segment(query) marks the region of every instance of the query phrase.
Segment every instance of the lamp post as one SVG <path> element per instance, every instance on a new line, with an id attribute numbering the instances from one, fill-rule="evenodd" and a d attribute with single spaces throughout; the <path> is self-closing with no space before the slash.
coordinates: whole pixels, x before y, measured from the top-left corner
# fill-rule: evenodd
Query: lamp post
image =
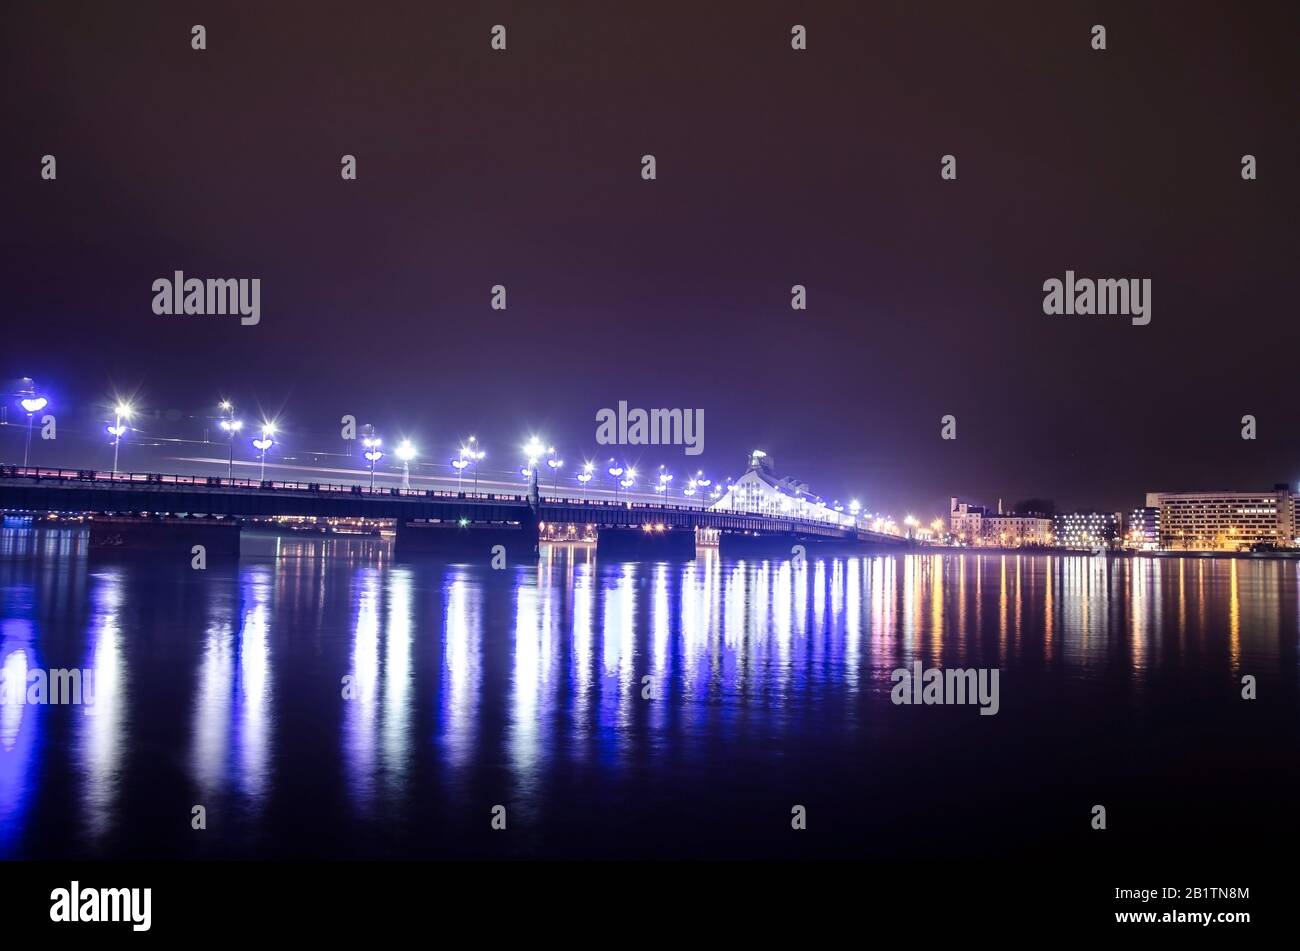
<path id="1" fill-rule="evenodd" d="M 703 477 L 702 470 L 699 470 L 693 480 L 694 487 L 698 489 L 707 489 L 712 483 L 711 479 Z M 701 500 L 701 506 L 704 506 L 706 503 L 702 495 Z"/>
<path id="2" fill-rule="evenodd" d="M 463 470 L 472 463 L 464 457 L 464 450 L 462 447 L 461 455 L 451 460 L 450 464 L 457 473 L 457 494 L 461 493 Z"/>
<path id="3" fill-rule="evenodd" d="M 49 402 L 46 398 L 37 396 L 21 399 L 20 404 L 27 414 L 28 420 L 26 443 L 24 458 L 24 468 L 28 468 L 29 462 L 32 430 L 33 426 L 34 414 L 44 409 Z"/>
<path id="4" fill-rule="evenodd" d="M 384 454 L 380 447 L 382 442 L 381 438 L 373 435 L 369 435 L 363 438 L 363 445 L 365 449 L 364 457 L 369 462 L 370 478 L 370 490 L 373 491 L 375 478 L 375 464 L 382 458 Z"/>
<path id="5" fill-rule="evenodd" d="M 478 490 L 479 464 L 486 455 L 485 451 L 479 449 L 477 440 L 475 436 L 470 436 L 468 442 L 468 451 L 464 453 L 463 457 L 469 460 L 474 465 L 474 491 L 477 496 Z"/>
<path id="6" fill-rule="evenodd" d="M 119 448 L 121 436 L 128 430 L 123 421 L 131 418 L 134 411 L 132 406 L 125 402 L 118 402 L 115 407 L 115 425 L 108 428 L 108 432 L 114 436 L 114 454 L 112 474 L 115 478 L 118 470 Z"/>
<path id="7" fill-rule="evenodd" d="M 253 445 L 260 453 L 260 481 L 265 481 L 265 459 L 266 451 L 274 445 L 273 437 L 277 431 L 274 423 L 264 422 L 261 428 L 261 437 L 253 440 Z"/>
<path id="8" fill-rule="evenodd" d="M 577 476 L 577 480 L 583 488 L 582 496 L 585 502 L 587 496 L 586 488 L 593 476 L 593 472 L 594 464 L 590 462 L 585 462 L 583 469 Z"/>
<path id="9" fill-rule="evenodd" d="M 219 424 L 222 430 L 227 433 L 229 446 L 228 465 L 228 481 L 233 479 L 233 445 L 235 434 L 242 430 L 242 421 L 235 418 L 233 404 L 229 401 L 222 400 L 219 408 L 226 414 Z"/>
<path id="10" fill-rule="evenodd" d="M 547 460 L 547 465 L 553 470 L 553 492 L 558 492 L 558 476 L 560 468 L 564 465 L 564 462 L 556 456 L 553 447 L 548 450 L 549 456 Z"/>
<path id="11" fill-rule="evenodd" d="M 662 493 L 665 506 L 667 503 L 668 495 L 668 491 L 673 478 L 673 474 L 666 471 L 665 466 L 661 464 L 658 476 L 658 483 L 655 488 L 655 491 Z"/>
<path id="12" fill-rule="evenodd" d="M 396 449 L 397 457 L 403 461 L 403 490 L 410 490 L 409 471 L 409 463 L 417 454 L 415 447 L 411 444 L 410 440 L 403 440 Z"/>
<path id="13" fill-rule="evenodd" d="M 615 479 L 616 486 L 615 490 L 616 500 L 616 505 L 619 498 L 619 492 L 620 478 L 625 474 L 625 467 L 616 464 L 612 458 L 609 461 L 610 464 L 607 469 L 608 474 Z"/>
<path id="14" fill-rule="evenodd" d="M 538 459 L 546 452 L 554 452 L 553 448 L 548 450 L 534 434 L 523 447 L 523 451 L 527 459 L 527 464 L 521 469 L 521 473 L 529 483 L 530 499 L 533 495 L 537 484 L 537 477 L 538 473 L 537 466 Z"/>

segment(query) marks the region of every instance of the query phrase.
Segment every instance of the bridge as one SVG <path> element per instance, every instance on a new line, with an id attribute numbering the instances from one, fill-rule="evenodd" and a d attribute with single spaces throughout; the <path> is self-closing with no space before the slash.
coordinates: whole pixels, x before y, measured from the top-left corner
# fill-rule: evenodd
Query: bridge
<path id="1" fill-rule="evenodd" d="M 536 551 L 540 523 L 573 524 L 595 528 L 600 544 L 617 542 L 620 550 L 643 548 L 693 552 L 696 529 L 717 531 L 721 546 L 741 553 L 769 548 L 789 554 L 791 544 L 906 547 L 906 539 L 829 521 L 686 505 L 543 495 L 535 484 L 528 494 L 400 488 L 318 482 L 292 482 L 154 473 L 132 473 L 0 466 L 0 510 L 39 513 L 73 513 L 152 520 L 155 525 L 185 526 L 187 519 L 219 517 L 230 520 L 282 517 L 357 518 L 394 520 L 399 547 L 440 550 L 497 540 L 519 551 Z"/>

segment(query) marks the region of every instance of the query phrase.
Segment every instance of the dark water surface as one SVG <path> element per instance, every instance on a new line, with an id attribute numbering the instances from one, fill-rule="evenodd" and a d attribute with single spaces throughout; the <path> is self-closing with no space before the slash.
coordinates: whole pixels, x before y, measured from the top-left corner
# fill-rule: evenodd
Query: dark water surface
<path id="1" fill-rule="evenodd" d="M 928 857 L 1131 855 L 1229 856 L 1270 843 L 1294 842 L 1300 790 L 1300 706 L 1297 702 L 1297 564 L 1287 561 L 1116 558 L 1105 569 L 1086 556 L 906 555 L 789 563 L 721 561 L 707 548 L 693 564 L 606 563 L 589 548 L 545 547 L 539 564 L 507 568 L 395 559 L 382 540 L 247 537 L 240 563 L 201 571 L 154 555 L 108 561 L 88 554 L 83 531 L 6 528 L 0 536 L 0 663 L 12 683 L 39 669 L 92 669 L 94 704 L 0 706 L 0 857 Z M 999 713 L 981 717 L 976 706 L 893 705 L 890 672 L 915 660 L 927 666 L 999 668 Z M 1108 831 L 1090 830 L 1092 805 L 1107 806 Z M 1242 676 L 1257 677 L 1259 700 L 1241 700 Z M 807 807 L 807 831 L 791 830 L 792 806 Z M 492 808 L 506 806 L 507 831 L 492 831 Z M 190 828 L 194 805 L 206 807 L 207 830 Z M 645 676 L 660 683 L 660 699 L 642 699 Z M 361 696 L 344 700 L 344 677 L 352 677 Z"/>

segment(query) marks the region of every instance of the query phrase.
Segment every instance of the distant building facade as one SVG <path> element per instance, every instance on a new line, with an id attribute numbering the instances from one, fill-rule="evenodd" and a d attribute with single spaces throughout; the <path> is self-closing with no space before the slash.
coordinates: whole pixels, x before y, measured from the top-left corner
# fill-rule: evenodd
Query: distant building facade
<path id="1" fill-rule="evenodd" d="M 1003 513 L 1000 509 L 995 512 L 985 507 L 962 501 L 952 496 L 950 506 L 949 531 L 961 544 L 974 547 L 1005 547 L 1046 546 L 1052 543 L 1052 520 L 1045 516 L 1032 513 Z"/>
<path id="2" fill-rule="evenodd" d="M 1161 545 L 1160 534 L 1160 507 L 1145 506 L 1133 510 L 1130 514 L 1126 540 L 1127 547 L 1147 551 L 1159 549 Z"/>
<path id="3" fill-rule="evenodd" d="M 1295 496 L 1286 485 L 1278 485 L 1271 491 L 1155 492 L 1147 494 L 1147 508 L 1158 508 L 1160 547 L 1167 550 L 1244 551 L 1256 546 L 1290 547 L 1295 545 L 1298 533 Z"/>
<path id="4" fill-rule="evenodd" d="M 1052 519 L 1055 544 L 1064 548 L 1095 550 L 1098 546 L 1113 547 L 1122 534 L 1122 515 L 1116 512 L 1083 511 L 1057 514 Z"/>

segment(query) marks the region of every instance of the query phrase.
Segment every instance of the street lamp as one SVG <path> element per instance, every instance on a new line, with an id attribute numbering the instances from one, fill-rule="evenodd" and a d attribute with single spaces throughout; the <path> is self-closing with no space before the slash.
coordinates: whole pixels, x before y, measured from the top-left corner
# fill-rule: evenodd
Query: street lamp
<path id="1" fill-rule="evenodd" d="M 223 400 L 220 404 L 220 408 L 226 415 L 221 419 L 219 424 L 222 430 L 228 434 L 229 451 L 228 466 L 228 480 L 233 479 L 233 445 L 235 434 L 242 430 L 242 422 L 234 417 L 234 409 L 231 401 Z"/>
<path id="2" fill-rule="evenodd" d="M 624 466 L 615 464 L 614 459 L 611 457 L 609 466 L 607 469 L 608 474 L 616 480 L 616 503 L 617 505 L 619 491 L 618 487 L 621 483 L 618 480 L 624 475 L 625 471 Z"/>
<path id="3" fill-rule="evenodd" d="M 486 455 L 486 452 L 478 449 L 478 443 L 475 436 L 471 436 L 468 441 L 468 451 L 464 453 L 464 457 L 473 463 L 475 472 L 474 489 L 476 495 L 478 488 L 479 464 Z"/>
<path id="4" fill-rule="evenodd" d="M 115 415 L 115 425 L 108 428 L 108 432 L 114 436 L 114 456 L 112 474 L 115 478 L 118 468 L 119 447 L 121 436 L 126 432 L 128 427 L 124 424 L 124 420 L 129 420 L 135 411 L 131 405 L 125 401 L 117 403 L 114 409 Z"/>
<path id="5" fill-rule="evenodd" d="M 467 444 L 460 446 L 457 458 L 451 461 L 452 467 L 457 471 L 458 479 L 458 494 L 461 490 L 461 482 L 464 469 L 471 465 L 475 467 L 475 475 L 474 490 L 477 495 L 478 477 L 478 464 L 487 454 L 483 451 L 478 449 L 476 437 L 470 436 Z"/>
<path id="6" fill-rule="evenodd" d="M 45 397 L 34 396 L 20 400 L 20 404 L 27 414 L 28 418 L 26 445 L 24 457 L 24 468 L 28 467 L 34 414 L 44 409 L 48 405 L 48 401 Z"/>
<path id="7" fill-rule="evenodd" d="M 363 437 L 363 445 L 365 449 L 364 458 L 369 462 L 370 476 L 370 491 L 374 490 L 375 470 L 375 464 L 385 455 L 380 448 L 382 441 L 379 437 L 372 435 Z"/>
<path id="8" fill-rule="evenodd" d="M 549 451 L 553 453 L 553 449 L 547 450 L 536 436 L 531 436 L 529 442 L 522 448 L 528 460 L 528 466 L 530 469 L 535 467 L 540 456 L 544 453 Z"/>
<path id="9" fill-rule="evenodd" d="M 693 480 L 694 487 L 698 489 L 706 489 L 712 485 L 712 480 L 708 478 L 703 477 L 702 470 L 699 470 Z M 701 505 L 706 504 L 703 498 L 701 498 Z M 714 497 L 716 498 L 716 493 Z"/>
<path id="10" fill-rule="evenodd" d="M 266 451 L 272 447 L 275 442 L 273 438 L 276 432 L 275 424 L 268 422 L 263 422 L 261 429 L 261 437 L 252 441 L 254 448 L 259 450 L 261 467 L 259 481 L 265 481 L 265 459 Z"/>
<path id="11" fill-rule="evenodd" d="M 417 455 L 417 451 L 409 440 L 403 440 L 396 449 L 396 454 L 403 463 L 403 489 L 410 490 L 409 473 L 409 462 Z"/>
<path id="12" fill-rule="evenodd" d="M 558 474 L 560 469 L 565 463 L 556 456 L 554 447 L 551 447 L 548 451 L 547 465 L 553 470 L 553 492 L 558 491 Z"/>
<path id="13" fill-rule="evenodd" d="M 673 474 L 666 472 L 665 467 L 661 464 L 658 476 L 658 484 L 654 491 L 663 493 L 665 504 L 667 502 L 669 486 L 673 479 Z"/>
<path id="14" fill-rule="evenodd" d="M 583 488 L 583 499 L 587 499 L 586 490 L 587 484 L 592 480 L 594 465 L 592 462 L 585 462 L 582 472 L 577 475 L 577 479 Z"/>
<path id="15" fill-rule="evenodd" d="M 451 460 L 450 464 L 457 473 L 457 487 L 458 495 L 461 491 L 463 470 L 471 464 L 471 461 L 465 458 L 463 448 L 460 456 Z"/>

